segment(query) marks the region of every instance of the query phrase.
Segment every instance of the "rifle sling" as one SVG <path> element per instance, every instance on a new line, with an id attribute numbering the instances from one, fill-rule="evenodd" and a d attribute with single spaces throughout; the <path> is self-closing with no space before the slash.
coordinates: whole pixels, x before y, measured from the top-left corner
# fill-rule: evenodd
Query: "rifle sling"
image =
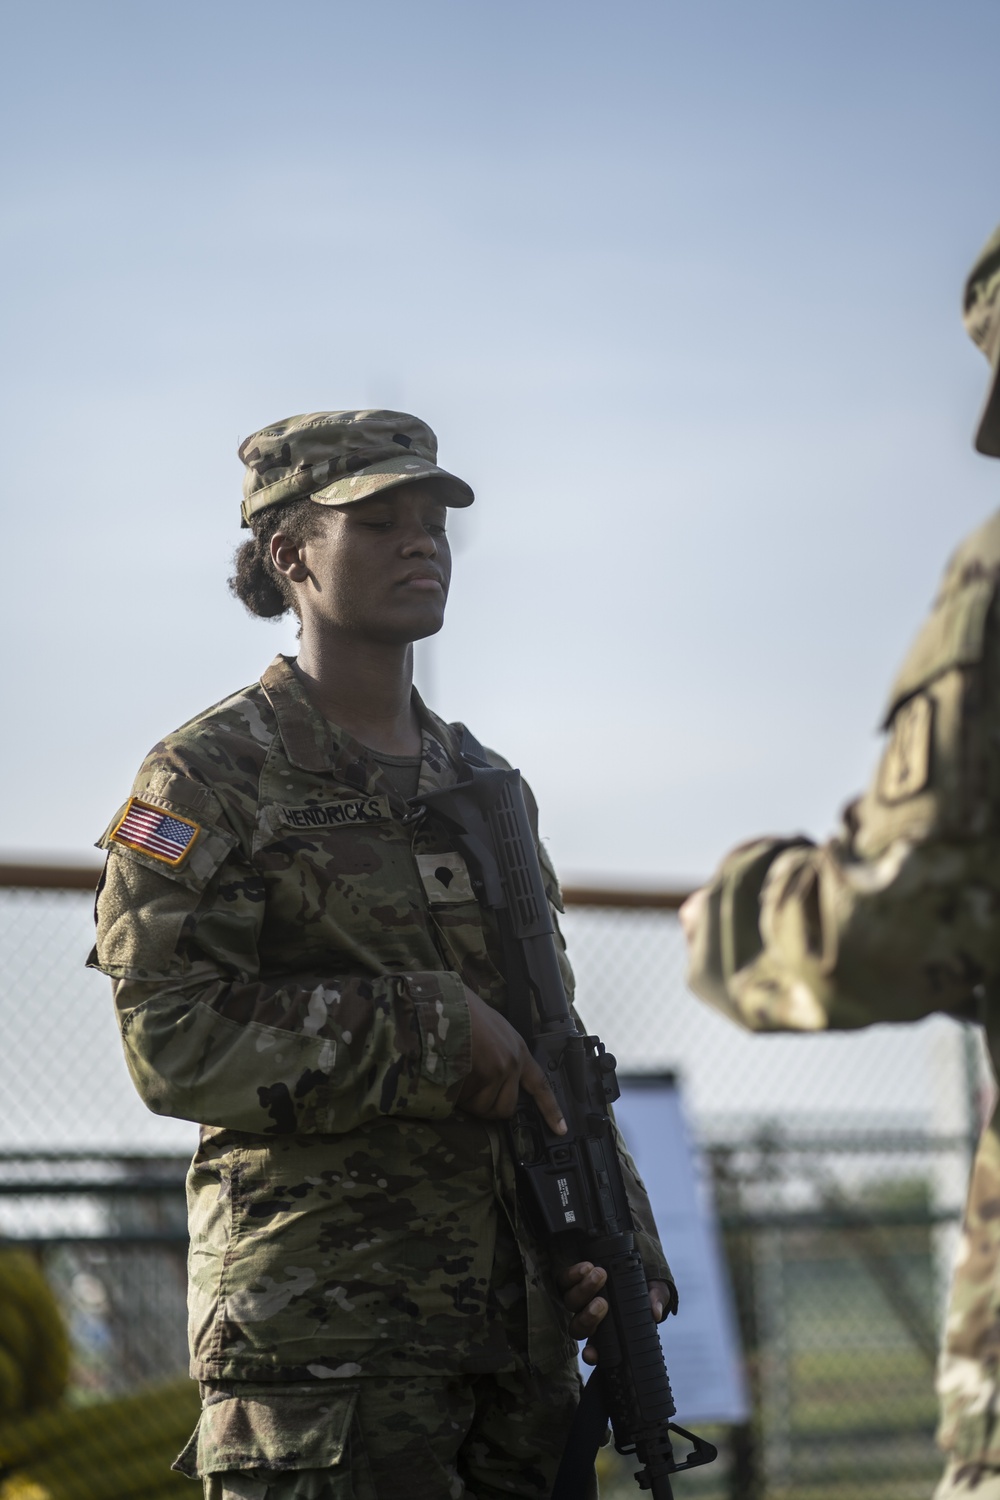
<path id="1" fill-rule="evenodd" d="M 608 1420 L 609 1415 L 599 1374 L 595 1368 L 586 1384 L 571 1426 L 551 1494 L 550 1500 L 579 1500 L 593 1491 L 595 1462 L 599 1449 L 607 1439 Z"/>

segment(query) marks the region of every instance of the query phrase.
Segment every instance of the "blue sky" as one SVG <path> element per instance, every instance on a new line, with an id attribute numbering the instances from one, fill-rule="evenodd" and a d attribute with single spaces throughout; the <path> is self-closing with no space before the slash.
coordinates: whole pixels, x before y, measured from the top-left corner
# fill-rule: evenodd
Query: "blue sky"
<path id="1" fill-rule="evenodd" d="M 164 732 L 256 675 L 293 632 L 247 619 L 224 588 L 238 520 L 240 437 L 294 411 L 376 404 L 414 410 L 438 431 L 442 461 L 477 486 L 478 505 L 455 521 L 456 576 L 446 629 L 418 663 L 432 702 L 519 763 L 535 787 L 553 854 L 566 875 L 664 884 L 706 874 L 729 843 L 763 829 L 825 830 L 872 767 L 882 697 L 952 545 L 998 503 L 1000 470 L 970 449 L 987 370 L 958 320 L 962 278 L 1000 214 L 1000 193 L 983 193 L 995 171 L 1000 10 L 994 0 L 687 3 L 433 0 L 416 3 L 47 3 L 4 7 L 3 397 L 9 570 L 6 590 L 8 729 L 2 745 L 2 848 L 9 854 L 82 857 L 122 801 L 143 753 Z"/>

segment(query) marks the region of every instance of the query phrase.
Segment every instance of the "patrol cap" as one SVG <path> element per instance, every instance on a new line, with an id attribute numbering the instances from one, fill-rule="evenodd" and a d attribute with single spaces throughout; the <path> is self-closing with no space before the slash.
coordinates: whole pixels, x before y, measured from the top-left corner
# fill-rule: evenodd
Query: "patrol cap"
<path id="1" fill-rule="evenodd" d="M 247 528 L 251 516 L 270 507 L 307 496 L 318 503 L 335 506 L 365 499 L 381 491 L 419 480 L 434 479 L 447 506 L 467 506 L 475 500 L 473 490 L 463 481 L 437 466 L 437 441 L 433 430 L 410 414 L 375 409 L 310 413 L 291 417 L 257 431 L 242 442 L 237 453 L 246 467 L 243 483 L 242 525 Z"/>
<path id="2" fill-rule="evenodd" d="M 989 360 L 993 371 L 993 378 L 975 441 L 977 450 L 990 456 L 1000 457 L 1000 346 L 1000 229 L 998 227 L 984 247 L 966 283 L 963 316 L 967 331 Z"/>

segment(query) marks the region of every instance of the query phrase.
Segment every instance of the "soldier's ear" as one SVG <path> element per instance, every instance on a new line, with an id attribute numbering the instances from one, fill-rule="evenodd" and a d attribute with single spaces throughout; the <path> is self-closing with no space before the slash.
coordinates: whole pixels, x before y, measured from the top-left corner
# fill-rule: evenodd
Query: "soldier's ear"
<path id="1" fill-rule="evenodd" d="M 304 583 L 309 575 L 309 570 L 302 556 L 301 545 L 293 540 L 287 533 L 278 530 L 270 539 L 270 555 L 275 569 L 292 583 Z"/>

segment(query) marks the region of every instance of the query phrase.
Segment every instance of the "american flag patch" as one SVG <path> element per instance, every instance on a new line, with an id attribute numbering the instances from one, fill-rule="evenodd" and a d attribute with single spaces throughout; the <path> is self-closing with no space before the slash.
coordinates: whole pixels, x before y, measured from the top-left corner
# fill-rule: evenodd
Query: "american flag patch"
<path id="1" fill-rule="evenodd" d="M 180 864 L 200 830 L 198 824 L 175 814 L 162 811 L 132 798 L 124 815 L 112 833 L 111 840 L 174 866 Z"/>

